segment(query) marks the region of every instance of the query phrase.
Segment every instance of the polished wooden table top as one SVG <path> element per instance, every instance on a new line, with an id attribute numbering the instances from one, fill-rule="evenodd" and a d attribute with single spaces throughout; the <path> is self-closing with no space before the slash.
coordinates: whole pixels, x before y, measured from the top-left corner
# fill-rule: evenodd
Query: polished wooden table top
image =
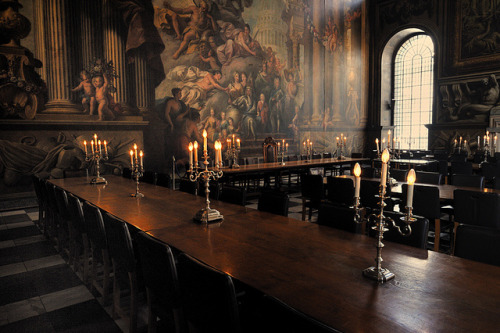
<path id="1" fill-rule="evenodd" d="M 323 158 L 321 159 L 314 159 L 307 162 L 302 160 L 294 161 L 285 161 L 285 166 L 280 162 L 266 163 L 262 163 L 245 165 L 241 165 L 240 168 L 235 169 L 227 168 L 223 168 L 223 172 L 228 174 L 232 174 L 250 172 L 263 171 L 261 172 L 270 171 L 275 171 L 298 168 L 305 168 L 318 167 L 330 165 L 339 165 L 360 162 L 366 162 L 371 160 L 367 158 L 344 158 L 340 160 L 336 158 Z"/>
<path id="2" fill-rule="evenodd" d="M 195 257 L 213 267 L 228 273 L 236 279 L 265 293 L 278 298 L 299 310 L 339 330 L 347 332 L 391 332 L 424 331 L 438 332 L 459 331 L 496 331 L 500 322 L 500 268 L 446 255 L 387 242 L 382 253 L 384 266 L 397 275 L 386 284 L 378 284 L 362 276 L 362 270 L 373 265 L 376 252 L 375 239 L 345 232 L 324 226 L 213 201 L 211 205 L 225 216 L 224 222 L 207 227 L 192 222 L 192 215 L 205 204 L 203 198 L 141 183 L 141 191 L 146 197 L 138 199 L 127 196 L 136 188 L 131 180 L 109 176 L 107 186 L 89 186 L 84 179 L 71 179 L 51 180 L 54 184 L 61 187 L 142 229 L 164 242 Z"/>

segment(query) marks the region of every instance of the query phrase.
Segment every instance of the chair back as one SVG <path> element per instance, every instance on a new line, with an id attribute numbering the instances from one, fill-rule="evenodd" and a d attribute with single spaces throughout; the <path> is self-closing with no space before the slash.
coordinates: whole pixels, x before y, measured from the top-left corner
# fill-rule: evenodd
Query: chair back
<path id="1" fill-rule="evenodd" d="M 171 178 L 169 174 L 165 173 L 157 173 L 156 184 L 156 185 L 168 188 L 170 188 L 172 184 Z"/>
<path id="2" fill-rule="evenodd" d="M 230 186 L 228 185 L 223 185 L 220 196 L 219 195 L 219 200 L 226 202 L 235 204 L 243 206 L 245 206 L 246 202 L 247 190 L 243 187 Z"/>
<path id="3" fill-rule="evenodd" d="M 324 197 L 324 189 L 323 176 L 318 174 L 317 175 L 307 174 L 301 174 L 300 178 L 301 184 L 301 196 L 312 201 L 321 201 Z"/>
<path id="4" fill-rule="evenodd" d="M 451 172 L 450 172 L 453 176 L 453 174 L 472 175 L 473 171 L 473 167 L 471 162 L 453 162 L 452 160 L 451 165 Z"/>
<path id="5" fill-rule="evenodd" d="M 484 177 L 479 175 L 471 175 L 457 174 L 453 174 L 452 179 L 452 184 L 456 186 L 476 187 L 482 189 L 484 188 Z"/>
<path id="6" fill-rule="evenodd" d="M 484 162 L 480 164 L 481 171 L 481 175 L 484 176 L 486 182 L 492 182 L 494 178 L 500 176 L 499 170 L 497 166 L 496 165 L 489 162 Z"/>
<path id="7" fill-rule="evenodd" d="M 413 209 L 412 213 L 416 215 L 422 216 L 432 221 L 440 218 L 441 211 L 440 206 L 440 195 L 438 187 L 421 185 L 414 185 L 413 201 L 412 205 Z M 407 202 L 407 197 L 408 185 L 403 183 L 402 190 L 403 197 L 402 200 L 402 205 L 400 205 L 400 210 L 403 212 Z"/>
<path id="8" fill-rule="evenodd" d="M 353 204 L 354 196 L 354 183 L 351 178 L 331 177 L 327 177 L 327 200 L 335 204 L 347 206 L 351 206 Z"/>
<path id="9" fill-rule="evenodd" d="M 438 185 L 442 183 L 442 175 L 438 172 L 437 172 L 416 171 L 416 183 L 433 184 Z"/>
<path id="10" fill-rule="evenodd" d="M 485 263 L 493 265 L 500 266 L 500 230 L 480 226 L 461 224 L 457 227 L 455 243 L 455 256 L 467 259 Z"/>
<path id="11" fill-rule="evenodd" d="M 124 167 L 122 171 L 122 175 L 124 178 L 128 178 L 131 179 L 132 177 L 132 170 L 130 168 L 126 167 L 125 168 Z"/>
<path id="12" fill-rule="evenodd" d="M 70 232 L 74 235 L 81 234 L 85 234 L 86 232 L 84 216 L 82 206 L 79 199 L 71 193 L 68 193 L 67 197 L 68 201 L 68 207 L 71 218 L 68 220 L 70 229 Z"/>
<path id="13" fill-rule="evenodd" d="M 59 215 L 63 221 L 61 222 L 66 222 L 70 219 L 70 215 L 68 207 L 68 200 L 66 191 L 60 187 L 54 186 L 54 196 L 56 201 L 57 209 Z"/>
<path id="14" fill-rule="evenodd" d="M 258 164 L 258 158 L 256 157 L 247 157 L 246 160 L 246 164 L 249 165 Z"/>
<path id="15" fill-rule="evenodd" d="M 166 244 L 159 241 L 142 231 L 139 231 L 136 238 L 137 242 L 137 246 L 140 258 L 145 285 L 149 290 L 149 294 L 152 298 L 153 304 L 158 304 L 167 309 L 176 309 L 180 307 L 180 290 L 179 283 L 175 261 L 171 248 Z"/>
<path id="16" fill-rule="evenodd" d="M 263 151 L 264 163 L 277 162 L 278 155 L 277 148 L 277 144 L 275 140 L 271 137 L 267 137 L 264 141 L 263 146 Z"/>
<path id="17" fill-rule="evenodd" d="M 287 193 L 273 190 L 263 191 L 260 196 L 258 202 L 258 211 L 264 211 L 275 214 L 284 216 L 288 216 L 289 202 L 289 197 Z"/>
<path id="18" fill-rule="evenodd" d="M 321 159 L 322 155 L 319 153 L 316 153 L 312 154 L 312 159 Z"/>
<path id="19" fill-rule="evenodd" d="M 323 157 L 324 159 L 331 158 L 332 158 L 332 153 L 326 152 L 324 154 L 323 152 Z"/>
<path id="20" fill-rule="evenodd" d="M 450 156 L 450 162 L 455 163 L 453 162 L 464 163 L 467 161 L 467 155 L 461 154 L 454 154 Z"/>
<path id="21" fill-rule="evenodd" d="M 83 213 L 85 218 L 85 222 L 87 233 L 91 243 L 93 254 L 102 260 L 102 250 L 108 249 L 106 233 L 102 216 L 100 209 L 96 206 L 84 200 L 83 205 Z"/>
<path id="22" fill-rule="evenodd" d="M 400 182 L 406 181 L 406 177 L 408 172 L 408 170 L 397 169 L 391 168 L 390 171 L 390 176 L 398 181 L 402 181 Z"/>
<path id="23" fill-rule="evenodd" d="M 209 198 L 216 200 L 219 200 L 221 189 L 221 185 L 219 182 L 213 181 L 209 183 Z M 198 184 L 198 191 L 197 193 L 199 196 L 206 197 L 205 189 L 205 185 L 201 180 Z"/>
<path id="24" fill-rule="evenodd" d="M 150 171 L 145 171 L 140 179 L 141 182 L 151 184 L 156 184 L 156 172 Z"/>
<path id="25" fill-rule="evenodd" d="M 360 202 L 362 207 L 370 208 L 377 210 L 380 208 L 378 194 L 379 196 L 379 188 L 380 182 L 376 180 L 361 179 L 360 190 Z M 389 189 L 389 187 L 386 188 Z"/>
<path id="26" fill-rule="evenodd" d="M 191 181 L 187 178 L 181 178 L 180 181 L 179 185 L 179 189 L 180 191 L 196 195 L 196 194 L 198 191 L 198 182 L 193 182 Z"/>
<path id="27" fill-rule="evenodd" d="M 458 189 L 454 191 L 454 212 L 455 216 L 454 220 L 458 223 L 474 225 L 500 229 L 500 195 L 496 193 L 488 193 L 475 191 L 462 190 Z"/>
<path id="28" fill-rule="evenodd" d="M 410 227 L 411 229 L 411 234 L 408 236 L 404 236 L 399 233 L 395 228 L 387 228 L 390 229 L 386 231 L 383 236 L 385 240 L 419 248 L 426 250 L 429 227 L 429 220 L 426 218 L 414 215 L 416 221 L 411 223 Z M 406 216 L 399 212 L 384 211 L 384 216 L 392 218 L 397 225 L 403 230 L 405 224 L 400 218 Z M 369 227 L 370 235 L 374 236 L 376 232 Z"/>
<path id="29" fill-rule="evenodd" d="M 351 158 L 361 158 L 363 157 L 363 153 L 359 152 L 359 153 L 354 152 L 352 153 L 351 154 Z"/>
<path id="30" fill-rule="evenodd" d="M 42 192 L 41 188 L 42 184 L 40 178 L 34 174 L 33 175 L 32 173 L 31 178 L 36 196 L 37 200 L 37 201 L 40 206 L 43 205 Z"/>
<path id="31" fill-rule="evenodd" d="M 237 333 L 241 331 L 238 306 L 234 285 L 231 277 L 224 273 L 214 269 L 186 254 L 183 253 L 178 256 L 178 272 L 183 312 L 187 321 L 190 326 L 194 327 L 197 332 Z"/>
<path id="32" fill-rule="evenodd" d="M 103 219 L 106 232 L 107 242 L 110 256 L 113 260 L 115 274 L 118 272 L 136 272 L 136 262 L 134 250 L 129 230 L 127 224 L 123 221 L 108 213 L 104 213 Z"/>
<path id="33" fill-rule="evenodd" d="M 330 203 L 322 203 L 319 208 L 318 213 L 318 217 L 317 224 L 331 227 L 347 231 L 354 233 L 361 233 L 361 224 L 356 223 L 354 222 L 355 214 L 355 210 L 351 208 Z"/>
<path id="34" fill-rule="evenodd" d="M 300 332 L 315 333 L 333 333 L 340 332 L 332 328 L 297 310 L 293 308 L 289 305 L 275 298 L 267 295 L 263 297 L 262 310 L 266 327 L 266 332 L 287 332 L 296 333 Z"/>

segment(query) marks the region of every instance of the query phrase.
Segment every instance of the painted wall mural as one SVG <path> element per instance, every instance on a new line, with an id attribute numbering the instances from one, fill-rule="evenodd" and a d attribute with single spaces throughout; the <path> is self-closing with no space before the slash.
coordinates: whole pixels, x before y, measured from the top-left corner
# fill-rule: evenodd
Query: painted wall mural
<path id="1" fill-rule="evenodd" d="M 156 108 L 159 115 L 167 124 L 171 142 L 167 154 L 175 155 L 180 164 L 187 159 L 187 142 L 200 139 L 202 130 L 206 128 L 210 143 L 218 139 L 222 141 L 233 134 L 240 136 L 246 145 L 261 145 L 263 139 L 270 135 L 300 141 L 300 126 L 312 126 L 318 131 L 331 131 L 341 123 L 360 127 L 362 116 L 360 109 L 360 58 L 359 53 L 361 17 L 360 1 L 350 2 L 288 0 L 204 1 L 170 0 L 164 1 L 154 0 L 155 24 L 165 45 L 162 57 L 166 78 L 156 89 Z"/>

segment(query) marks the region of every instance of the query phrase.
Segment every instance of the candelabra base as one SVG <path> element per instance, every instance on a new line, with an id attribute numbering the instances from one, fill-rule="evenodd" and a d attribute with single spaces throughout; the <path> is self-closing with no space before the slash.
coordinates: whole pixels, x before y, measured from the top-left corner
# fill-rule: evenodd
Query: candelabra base
<path id="1" fill-rule="evenodd" d="M 137 192 L 135 193 L 131 193 L 130 196 L 133 197 L 140 198 L 144 197 L 144 194 L 140 193 L 141 192 Z"/>
<path id="2" fill-rule="evenodd" d="M 240 167 L 240 165 L 236 163 L 235 163 L 231 165 L 231 169 L 239 169 Z"/>
<path id="3" fill-rule="evenodd" d="M 366 277 L 381 283 L 384 283 L 390 280 L 395 277 L 395 274 L 389 271 L 388 269 L 382 268 L 381 268 L 379 272 L 376 267 L 373 266 L 363 270 L 363 275 Z"/>
<path id="4" fill-rule="evenodd" d="M 199 210 L 194 217 L 193 220 L 198 223 L 205 223 L 205 224 L 219 221 L 223 219 L 223 215 L 219 214 L 221 213 L 215 209 L 209 209 L 206 208 Z"/>
<path id="5" fill-rule="evenodd" d="M 101 177 L 97 177 L 92 179 L 91 178 L 90 184 L 94 185 L 103 184 L 107 184 L 107 182 L 105 178 Z"/>

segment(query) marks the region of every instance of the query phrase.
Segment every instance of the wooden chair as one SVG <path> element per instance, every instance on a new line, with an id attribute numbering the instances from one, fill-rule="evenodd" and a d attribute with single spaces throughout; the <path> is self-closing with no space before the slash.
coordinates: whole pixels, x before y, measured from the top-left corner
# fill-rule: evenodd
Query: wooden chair
<path id="1" fill-rule="evenodd" d="M 157 318 L 163 321 L 168 321 L 173 318 L 175 332 L 185 332 L 185 325 L 183 315 L 181 309 L 181 300 L 179 283 L 174 256 L 170 247 L 166 244 L 159 241 L 142 231 L 139 231 L 136 238 L 147 295 L 148 311 L 148 332 L 157 332 Z"/>
<path id="2" fill-rule="evenodd" d="M 354 182 L 351 178 L 329 177 L 327 179 L 327 192 L 326 199 L 332 203 L 335 204 L 349 207 L 349 206 L 353 205 L 354 199 Z"/>
<path id="3" fill-rule="evenodd" d="M 222 188 L 219 198 L 219 200 L 226 202 L 235 204 L 243 206 L 245 206 L 246 202 L 247 192 L 245 188 L 227 185 L 223 185 Z"/>
<path id="4" fill-rule="evenodd" d="M 275 140 L 271 137 L 267 137 L 264 141 L 263 146 L 263 151 L 264 163 L 277 162 L 278 155 L 277 148 L 277 144 Z"/>
<path id="5" fill-rule="evenodd" d="M 90 273 L 90 244 L 88 238 L 83 211 L 80 201 L 77 197 L 70 193 L 67 195 L 68 201 L 68 206 L 70 217 L 68 224 L 69 228 L 70 250 L 69 254 L 72 258 L 74 270 L 77 272 L 81 270 L 84 283 L 87 284 Z"/>
<path id="6" fill-rule="evenodd" d="M 171 178 L 169 174 L 165 173 L 157 173 L 156 184 L 156 185 L 168 188 L 170 188 L 172 184 Z"/>
<path id="7" fill-rule="evenodd" d="M 46 199 L 44 197 L 44 189 L 45 185 L 41 178 L 34 174 L 32 174 L 31 177 L 37 200 L 38 206 L 38 218 L 36 223 L 41 231 L 44 232 L 47 215 Z"/>
<path id="8" fill-rule="evenodd" d="M 418 183 L 431 184 L 440 185 L 442 180 L 442 175 L 438 172 L 437 172 L 416 171 L 416 182 Z"/>
<path id="9" fill-rule="evenodd" d="M 270 213 L 284 216 L 288 216 L 289 202 L 289 197 L 287 193 L 276 190 L 266 190 L 261 192 L 258 202 L 258 211 L 265 211 Z"/>
<path id="10" fill-rule="evenodd" d="M 484 176 L 476 175 L 475 175 L 453 174 L 452 179 L 452 185 L 458 186 L 475 187 L 482 189 L 484 188 Z"/>
<path id="11" fill-rule="evenodd" d="M 355 209 L 330 203 L 322 203 L 319 208 L 318 213 L 318 217 L 317 224 L 321 225 L 325 225 L 331 227 L 359 234 L 363 232 L 363 225 L 354 222 L 355 214 Z"/>
<path id="12" fill-rule="evenodd" d="M 301 184 L 302 206 L 302 220 L 305 220 L 307 208 L 309 208 L 309 221 L 312 217 L 313 209 L 318 209 L 323 200 L 325 196 L 324 190 L 323 175 L 317 175 L 301 174 Z"/>
<path id="13" fill-rule="evenodd" d="M 113 269 L 113 318 L 119 317 L 129 321 L 128 328 L 130 332 L 136 332 L 137 328 L 138 303 L 139 289 L 136 258 L 132 241 L 127 224 L 123 221 L 105 212 L 103 217 L 110 257 L 111 257 Z M 121 293 L 122 289 L 128 289 L 130 292 L 130 301 L 128 311 L 121 304 Z"/>
<path id="14" fill-rule="evenodd" d="M 86 228 L 91 247 L 91 265 L 90 278 L 91 290 L 92 292 L 97 291 L 102 297 L 102 304 L 106 305 L 108 302 L 112 268 L 109 254 L 108 245 L 104 224 L 100 209 L 87 201 L 83 201 L 83 212 L 85 220 Z"/>
<path id="15" fill-rule="evenodd" d="M 429 222 L 426 218 L 414 215 L 417 220 L 410 225 L 412 231 L 410 235 L 406 236 L 401 235 L 396 229 L 391 227 L 385 232 L 383 236 L 385 240 L 419 248 L 426 249 L 427 244 L 427 240 L 429 228 Z M 405 215 L 399 212 L 384 211 L 384 216 L 392 218 L 396 224 L 404 230 L 405 223 L 400 219 Z M 373 224 L 368 228 L 370 235 L 374 237 L 377 233 L 370 227 L 374 225 Z"/>
<path id="16" fill-rule="evenodd" d="M 199 190 L 198 187 L 198 182 L 192 182 L 190 179 L 186 178 L 181 178 L 180 181 L 179 186 L 179 190 L 183 192 L 189 193 L 195 195 L 197 194 Z"/>
<path id="17" fill-rule="evenodd" d="M 60 252 L 63 251 L 68 255 L 68 261 L 71 266 L 73 258 L 69 254 L 70 250 L 69 249 L 70 242 L 69 241 L 69 228 L 68 224 L 70 219 L 70 215 L 68 207 L 68 202 L 67 195 L 66 191 L 59 187 L 53 185 L 54 198 L 56 202 L 56 212 L 57 224 L 57 245 Z"/>
<path id="18" fill-rule="evenodd" d="M 394 180 L 402 182 L 406 181 L 408 170 L 405 170 L 392 168 L 390 170 L 390 177 L 396 179 Z"/>
<path id="19" fill-rule="evenodd" d="M 214 269 L 186 254 L 181 253 L 178 258 L 178 262 L 177 266 L 178 270 L 179 282 L 181 292 L 182 308 L 189 327 L 190 331 L 201 332 L 236 333 L 241 332 L 240 316 L 235 289 L 232 278 L 228 275 L 220 271 Z"/>
<path id="20" fill-rule="evenodd" d="M 500 230 L 492 228 L 463 224 L 457 226 L 454 256 L 481 262 L 493 265 L 500 266 Z"/>

